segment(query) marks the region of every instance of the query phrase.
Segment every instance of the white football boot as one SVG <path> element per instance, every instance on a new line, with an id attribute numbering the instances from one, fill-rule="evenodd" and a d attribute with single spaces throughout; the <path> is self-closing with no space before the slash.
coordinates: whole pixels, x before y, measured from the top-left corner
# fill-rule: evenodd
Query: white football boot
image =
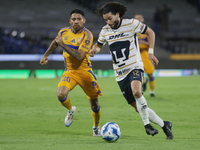
<path id="1" fill-rule="evenodd" d="M 74 106 L 73 105 L 71 110 L 68 110 L 68 112 L 65 119 L 65 126 L 68 127 L 72 124 L 74 114 L 76 110 L 76 107 Z"/>
<path id="2" fill-rule="evenodd" d="M 93 136 L 101 136 L 100 127 L 99 126 L 97 127 L 93 126 Z"/>

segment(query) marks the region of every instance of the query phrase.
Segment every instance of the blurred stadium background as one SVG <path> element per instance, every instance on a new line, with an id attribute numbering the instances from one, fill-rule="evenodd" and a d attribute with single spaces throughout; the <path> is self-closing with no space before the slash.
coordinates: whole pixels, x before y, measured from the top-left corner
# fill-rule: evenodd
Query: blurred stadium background
<path id="1" fill-rule="evenodd" d="M 7 75 L 18 74 L 15 70 L 29 70 L 26 74 L 28 77 L 33 76 L 37 76 L 38 70 L 44 69 L 54 71 L 54 76 L 59 76 L 62 72 L 63 66 L 62 49 L 59 48 L 49 57 L 50 61 L 46 66 L 40 66 L 39 61 L 43 55 L 50 43 L 57 34 L 59 30 L 63 27 L 69 26 L 68 20 L 70 11 L 77 8 L 84 10 L 87 21 L 85 25 L 94 35 L 94 42 L 96 42 L 100 31 L 105 22 L 100 16 L 96 15 L 95 9 L 110 1 L 106 0 L 5 0 L 0 0 L 0 78 L 13 78 Z M 159 65 L 156 68 L 155 74 L 165 76 L 169 75 L 176 76 L 196 74 L 199 74 L 200 64 L 200 0 L 115 0 L 122 3 L 128 7 L 128 10 L 125 17 L 129 18 L 133 18 L 135 14 L 141 13 L 145 19 L 145 23 L 155 31 L 156 37 L 155 54 L 160 61 Z M 113 74 L 109 72 L 112 68 L 111 58 L 109 54 L 108 46 L 106 45 L 98 55 L 91 59 L 95 73 L 100 76 Z"/>

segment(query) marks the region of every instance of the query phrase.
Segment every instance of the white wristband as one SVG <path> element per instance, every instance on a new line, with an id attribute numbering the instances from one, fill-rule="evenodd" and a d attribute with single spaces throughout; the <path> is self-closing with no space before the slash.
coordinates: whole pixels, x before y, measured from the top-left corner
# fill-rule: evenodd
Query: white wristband
<path id="1" fill-rule="evenodd" d="M 149 54 L 153 54 L 154 53 L 154 49 L 153 48 L 149 48 L 148 52 Z"/>

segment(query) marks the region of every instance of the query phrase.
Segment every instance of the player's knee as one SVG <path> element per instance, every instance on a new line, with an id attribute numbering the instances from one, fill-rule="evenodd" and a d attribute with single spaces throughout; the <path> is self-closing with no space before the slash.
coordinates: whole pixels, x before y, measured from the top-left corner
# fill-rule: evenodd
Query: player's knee
<path id="1" fill-rule="evenodd" d="M 93 105 L 92 103 L 91 109 L 95 111 L 97 111 L 99 109 L 99 105 L 94 103 Z"/>
<path id="2" fill-rule="evenodd" d="M 153 74 L 148 74 L 149 79 L 153 79 L 154 78 Z"/>
<path id="3" fill-rule="evenodd" d="M 93 104 L 92 102 L 91 108 L 93 111 L 98 112 L 100 108 L 99 103 L 98 102 L 94 102 Z"/>
<path id="4" fill-rule="evenodd" d="M 59 91 L 57 93 L 58 100 L 59 98 L 60 100 L 65 99 L 66 95 L 67 96 L 65 92 Z"/>
<path id="5" fill-rule="evenodd" d="M 89 98 L 89 100 L 91 107 L 92 110 L 97 111 L 99 108 L 100 107 L 98 102 L 98 98 L 92 98 L 94 99 Z"/>
<path id="6" fill-rule="evenodd" d="M 133 90 L 132 92 L 135 99 L 141 97 L 142 94 L 140 90 Z"/>

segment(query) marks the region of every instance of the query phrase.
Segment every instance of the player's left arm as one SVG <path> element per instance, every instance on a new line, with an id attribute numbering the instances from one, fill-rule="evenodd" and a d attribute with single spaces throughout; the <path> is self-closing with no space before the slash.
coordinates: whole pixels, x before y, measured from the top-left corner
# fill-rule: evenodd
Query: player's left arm
<path id="1" fill-rule="evenodd" d="M 57 36 L 56 39 L 57 44 L 63 48 L 68 54 L 74 58 L 79 61 L 83 59 L 85 57 L 86 53 L 85 51 L 80 49 L 76 50 L 73 49 L 69 47 L 65 44 L 64 43 L 61 36 Z"/>
<path id="2" fill-rule="evenodd" d="M 149 27 L 147 27 L 147 29 L 145 33 L 146 34 L 148 35 L 148 39 L 149 47 L 148 53 L 149 55 L 148 56 L 149 60 L 155 64 L 156 65 L 158 65 L 159 61 L 158 60 L 154 55 L 154 51 L 155 39 L 155 34 L 153 30 Z"/>

